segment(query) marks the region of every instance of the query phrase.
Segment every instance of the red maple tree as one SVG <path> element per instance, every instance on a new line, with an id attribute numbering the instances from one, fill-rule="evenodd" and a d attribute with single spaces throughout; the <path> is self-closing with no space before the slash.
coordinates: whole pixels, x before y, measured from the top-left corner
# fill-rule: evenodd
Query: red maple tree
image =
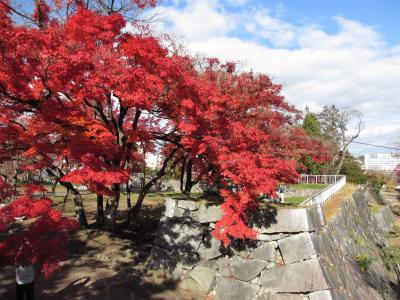
<path id="1" fill-rule="evenodd" d="M 31 18 L 37 27 L 16 25 L 11 18 L 13 10 L 4 0 L 0 2 L 0 49 L 3 58 L 0 63 L 0 143 L 5 151 L 2 160 L 13 159 L 5 153 L 11 149 L 25 158 L 25 170 L 44 170 L 56 180 L 73 191 L 78 223 L 82 226 L 87 225 L 81 196 L 73 184 L 84 185 L 98 196 L 98 223 L 105 223 L 108 230 L 114 230 L 122 185 L 127 183 L 131 173 L 142 172 L 146 153 L 161 151 L 163 159 L 154 177 L 144 184 L 134 208 L 128 195 L 128 217 L 132 222 L 136 220 L 145 196 L 153 185 L 172 168 L 180 164 L 188 174 L 196 170 L 196 179 L 219 183 L 224 201 L 222 206 L 224 214 L 213 233 L 227 245 L 232 238 L 254 238 L 256 233 L 246 225 L 248 214 L 258 208 L 257 197 L 261 194 L 273 194 L 279 182 L 295 182 L 302 157 L 309 155 L 319 162 L 326 158 L 320 144 L 310 139 L 296 124 L 297 112 L 280 94 L 281 86 L 272 83 L 268 76 L 250 72 L 238 73 L 233 63 L 222 64 L 215 59 L 199 62 L 161 45 L 166 43 L 138 24 L 135 32 L 126 32 L 126 19 L 110 7 L 104 11 L 85 6 L 79 1 L 67 1 L 75 8 L 67 13 L 68 18 L 64 21 L 53 17 L 48 2 L 36 1 L 35 10 Z M 14 200 L 3 213 L 3 229 L 17 214 L 13 209 L 14 202 L 28 208 L 23 213 L 38 218 L 38 225 L 32 234 L 38 234 L 45 224 L 65 238 L 65 223 L 60 214 L 49 209 L 49 199 L 34 200 L 29 193 Z M 138 9 L 154 5 L 156 1 L 133 1 Z M 13 244 L 11 237 L 10 242 L 2 244 L 3 255 L 7 256 Z M 103 196 L 109 197 L 109 205 L 104 214 Z M 63 1 L 55 1 L 56 8 L 65 9 Z M 41 261 L 27 250 L 27 258 Z M 46 242 L 39 239 L 36 247 L 42 247 Z M 30 202 L 39 204 L 40 209 L 33 209 Z M 47 261 L 51 266 L 59 257 Z"/>

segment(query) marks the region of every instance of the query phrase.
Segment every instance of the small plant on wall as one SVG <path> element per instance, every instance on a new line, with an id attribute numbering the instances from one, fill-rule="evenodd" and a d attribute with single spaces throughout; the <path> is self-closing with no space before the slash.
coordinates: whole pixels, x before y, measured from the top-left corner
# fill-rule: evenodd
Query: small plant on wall
<path id="1" fill-rule="evenodd" d="M 358 265 L 361 269 L 362 271 L 366 271 L 371 264 L 372 264 L 373 260 L 369 255 L 365 254 L 360 254 L 356 255 L 355 259 Z"/>

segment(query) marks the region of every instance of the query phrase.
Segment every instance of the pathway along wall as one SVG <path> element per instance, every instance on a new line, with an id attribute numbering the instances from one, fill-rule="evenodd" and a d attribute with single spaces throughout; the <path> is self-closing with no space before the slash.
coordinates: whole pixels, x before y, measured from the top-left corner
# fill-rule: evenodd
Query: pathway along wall
<path id="1" fill-rule="evenodd" d="M 395 288 L 398 283 L 395 273 L 385 268 L 381 256 L 381 248 L 386 246 L 383 229 L 391 226 L 393 217 L 389 212 L 379 213 L 379 223 L 368 207 L 368 199 L 372 195 L 362 190 L 358 190 L 353 197 L 343 204 L 341 210 L 333 220 L 327 224 L 321 208 L 315 207 L 293 209 L 265 210 L 252 217 L 252 225 L 260 231 L 256 241 L 240 242 L 233 243 L 231 247 L 225 248 L 210 235 L 215 223 L 222 216 L 219 206 L 208 206 L 191 201 L 166 199 L 164 217 L 162 218 L 151 257 L 152 267 L 165 269 L 173 276 L 181 281 L 181 286 L 199 290 L 220 300 L 309 299 L 341 299 L 397 299 Z M 364 272 L 354 258 L 358 255 L 373 260 Z"/>

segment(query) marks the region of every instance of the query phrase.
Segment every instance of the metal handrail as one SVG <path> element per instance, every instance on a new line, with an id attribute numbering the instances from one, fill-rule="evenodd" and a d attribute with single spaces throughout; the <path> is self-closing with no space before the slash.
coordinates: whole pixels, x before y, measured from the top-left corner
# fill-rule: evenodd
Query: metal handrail
<path id="1" fill-rule="evenodd" d="M 323 204 L 329 199 L 346 184 L 346 176 L 344 175 L 327 175 L 330 176 L 335 176 L 335 182 L 304 201 L 299 205 L 301 205 L 308 206 L 318 204 Z"/>

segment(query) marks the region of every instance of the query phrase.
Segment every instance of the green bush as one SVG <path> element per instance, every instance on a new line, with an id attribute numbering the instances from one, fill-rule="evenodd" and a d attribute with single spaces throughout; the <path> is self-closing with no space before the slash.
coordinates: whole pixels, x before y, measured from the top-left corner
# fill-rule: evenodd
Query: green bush
<path id="1" fill-rule="evenodd" d="M 371 264 L 372 264 L 373 260 L 368 254 L 357 254 L 355 258 L 357 264 L 358 264 L 362 271 L 366 271 Z"/>
<path id="2" fill-rule="evenodd" d="M 391 246 L 387 246 L 382 249 L 383 257 L 383 261 L 387 267 L 391 267 L 395 265 L 400 263 L 400 248 Z"/>

